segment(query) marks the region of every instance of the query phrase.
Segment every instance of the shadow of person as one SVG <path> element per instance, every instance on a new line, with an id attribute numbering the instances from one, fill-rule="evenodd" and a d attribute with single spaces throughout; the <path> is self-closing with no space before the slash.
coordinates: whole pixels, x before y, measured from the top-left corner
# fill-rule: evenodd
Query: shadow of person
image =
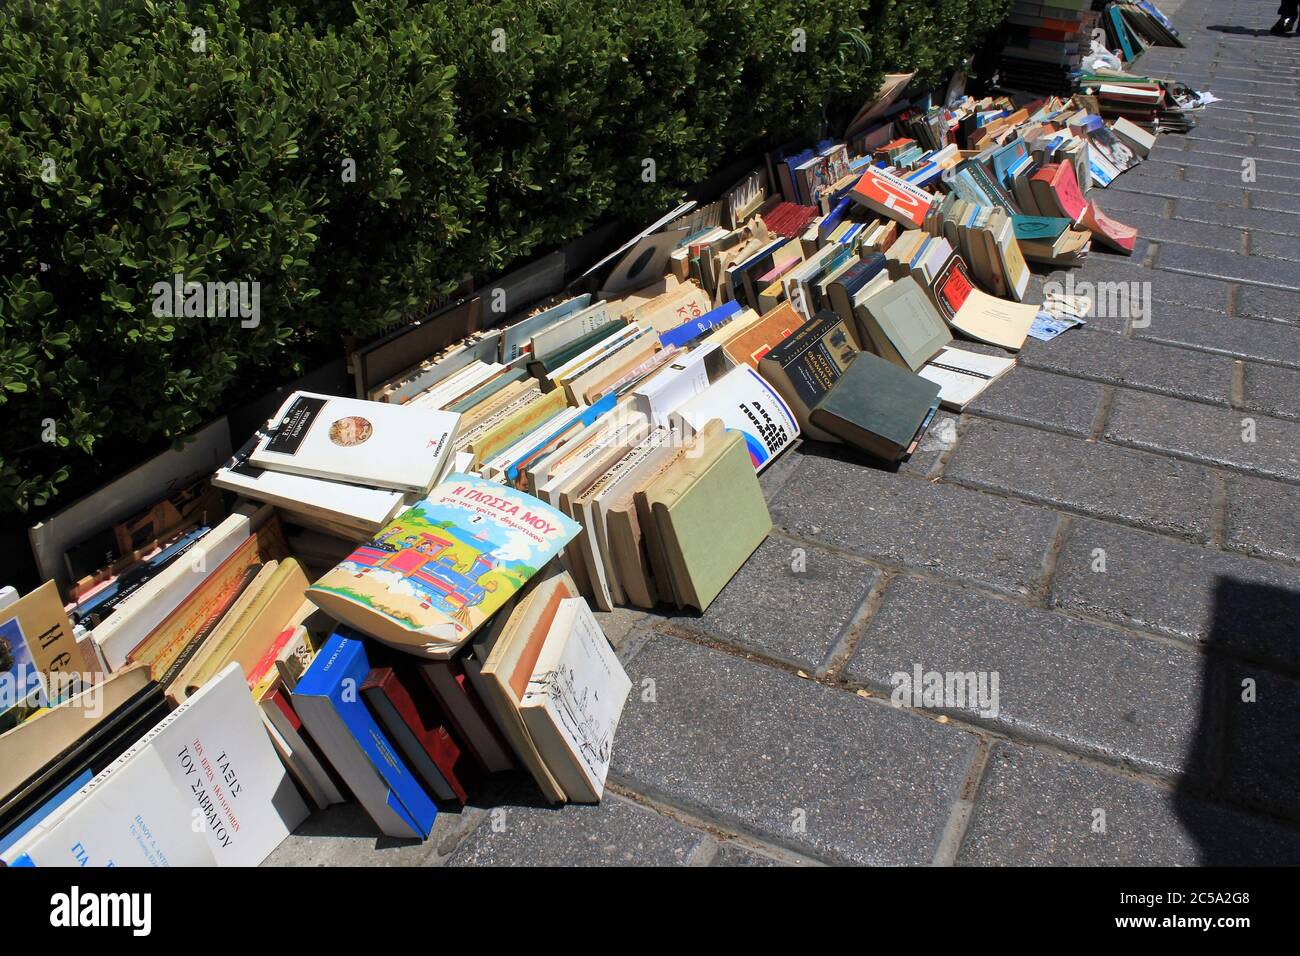
<path id="1" fill-rule="evenodd" d="M 1204 865 L 1300 865 L 1300 679 L 1300 591 L 1220 577 L 1216 583 L 1211 631 L 1206 642 L 1200 722 L 1184 777 L 1175 794 L 1175 809 L 1185 829 L 1198 842 Z"/>
<path id="2" fill-rule="evenodd" d="M 1267 28 L 1259 29 L 1246 27 L 1239 25 L 1211 25 L 1206 27 L 1207 30 L 1233 35 L 1255 37 L 1265 37 L 1275 35 Z"/>

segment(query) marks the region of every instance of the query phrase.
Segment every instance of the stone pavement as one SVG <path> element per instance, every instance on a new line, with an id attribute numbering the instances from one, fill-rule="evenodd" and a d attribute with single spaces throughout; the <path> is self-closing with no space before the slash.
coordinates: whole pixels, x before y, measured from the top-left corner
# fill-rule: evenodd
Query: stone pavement
<path id="1" fill-rule="evenodd" d="M 1220 95 L 1189 136 L 1162 136 L 1149 161 L 1096 194 L 1104 210 L 1140 227 L 1144 239 L 1131 259 L 1094 252 L 1073 282 L 1122 283 L 1138 297 L 1050 343 L 1029 342 L 1020 365 L 966 414 L 941 420 L 915 457 L 895 474 L 873 469 L 843 450 L 805 443 L 763 476 L 777 529 L 704 616 L 615 613 L 603 617 L 635 684 L 616 741 L 608 798 L 598 807 L 543 808 L 527 783 L 505 782 L 465 812 L 443 812 L 428 843 L 407 845 L 379 838 L 355 804 L 315 816 L 271 858 L 278 865 L 652 864 L 656 865 L 1300 863 L 1300 38 L 1271 38 L 1273 0 L 1166 2 L 1189 47 L 1150 51 L 1140 67 Z M 899 709 L 891 704 L 892 674 L 916 670 L 997 675 L 997 707 L 949 698 L 944 706 Z M 1034 290 L 1066 277 L 1036 276 Z M 1096 285 L 1104 301 L 1121 287 Z"/>

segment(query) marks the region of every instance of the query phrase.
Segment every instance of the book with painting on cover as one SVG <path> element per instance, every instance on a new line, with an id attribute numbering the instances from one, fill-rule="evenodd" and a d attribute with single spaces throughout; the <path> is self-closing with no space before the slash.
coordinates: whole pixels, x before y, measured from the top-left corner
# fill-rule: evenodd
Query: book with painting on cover
<path id="1" fill-rule="evenodd" d="M 299 391 L 291 394 L 269 424 L 267 432 L 247 460 L 257 467 L 369 486 L 423 493 L 434 483 L 453 447 L 459 416 L 453 413 L 407 405 L 397 405 Z"/>
<path id="2" fill-rule="evenodd" d="M 80 692 L 81 657 L 71 623 L 60 599 L 55 582 L 47 581 L 38 588 L 0 611 L 0 679 L 6 687 L 0 697 L 0 730 L 5 730 L 26 718 L 34 711 L 57 703 L 64 698 Z"/>
<path id="3" fill-rule="evenodd" d="M 631 682 L 584 599 L 578 597 L 561 600 L 540 650 L 518 709 L 538 751 L 571 802 L 596 803 L 601 799 L 612 753 L 613 740 Z"/>
<path id="4" fill-rule="evenodd" d="M 424 656 L 440 656 L 461 644 L 579 532 L 579 526 L 557 510 L 529 495 L 473 475 L 453 474 L 412 507 L 400 514 L 378 535 L 307 589 L 307 596 L 331 616 L 393 646 Z"/>

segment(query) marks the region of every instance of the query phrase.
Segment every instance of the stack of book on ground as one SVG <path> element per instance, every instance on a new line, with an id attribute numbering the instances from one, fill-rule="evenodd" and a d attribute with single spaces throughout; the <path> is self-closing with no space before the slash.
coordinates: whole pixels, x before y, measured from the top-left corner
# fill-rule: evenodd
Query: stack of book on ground
<path id="1" fill-rule="evenodd" d="M 907 95 L 910 74 L 893 74 L 858 113 L 844 140 L 782 148 L 713 203 L 680 205 L 584 273 L 459 336 L 457 312 L 402 329 L 355 353 L 356 396 L 297 391 L 239 449 L 206 436 L 32 529 L 43 585 L 24 597 L 0 594 L 0 661 L 15 693 L 0 711 L 0 861 L 9 865 L 256 864 L 313 809 L 356 798 L 386 835 L 428 837 L 439 806 L 460 806 L 500 773 L 526 774 L 550 802 L 600 800 L 629 682 L 595 615 L 622 606 L 706 611 L 772 529 L 758 475 L 802 440 L 851 447 L 871 466 L 893 468 L 916 449 L 941 408 L 960 411 L 1013 368 L 1027 337 L 1047 339 L 1084 320 L 1088 304 L 1070 296 L 1030 302 L 1030 264 L 1074 266 L 1098 243 L 1128 253 L 1137 234 L 1104 215 L 1091 194 L 1144 156 L 1152 137 L 1136 123 L 1105 119 L 1086 96 L 1029 102 L 957 96 L 950 107 Z"/>
<path id="2" fill-rule="evenodd" d="M 1152 46 L 1179 47 L 1185 46 L 1172 20 L 1166 15 L 1150 0 L 1115 0 L 1099 4 L 1101 15 L 1101 24 L 1107 38 L 1107 49 L 1121 52 L 1125 61 L 1131 62 Z"/>
<path id="3" fill-rule="evenodd" d="M 1071 88 L 1072 75 L 1078 70 L 1084 56 L 1089 52 L 1091 34 L 1098 21 L 1098 15 L 1092 11 L 1093 0 L 1051 0 L 1047 4 L 1035 0 L 1014 0 L 1003 30 L 1006 37 L 998 63 L 999 81 L 1004 87 L 1040 93 L 1063 93 Z"/>

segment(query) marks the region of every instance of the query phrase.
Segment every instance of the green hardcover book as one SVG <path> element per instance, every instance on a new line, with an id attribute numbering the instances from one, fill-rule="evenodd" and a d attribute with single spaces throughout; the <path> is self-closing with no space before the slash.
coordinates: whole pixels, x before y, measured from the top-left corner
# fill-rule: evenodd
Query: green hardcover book
<path id="1" fill-rule="evenodd" d="M 877 356 L 866 352 L 859 354 L 837 383 L 811 413 L 812 423 L 847 442 L 887 461 L 895 461 L 904 454 L 937 400 L 940 386 Z"/>
<path id="2" fill-rule="evenodd" d="M 859 305 L 857 311 L 863 334 L 869 336 L 879 355 L 911 371 L 916 371 L 952 341 L 952 335 L 923 286 L 910 275 L 905 275 Z"/>
<path id="3" fill-rule="evenodd" d="M 646 490 L 654 521 L 681 603 L 704 611 L 766 537 L 773 525 L 741 431 L 724 431 L 716 419 L 698 435 L 699 455 L 688 452 Z"/>
<path id="4" fill-rule="evenodd" d="M 1012 217 L 1015 233 L 1015 238 L 1019 241 L 1041 241 L 1054 242 L 1062 233 L 1073 225 L 1070 219 L 1062 217 L 1051 217 L 1018 215 Z"/>

